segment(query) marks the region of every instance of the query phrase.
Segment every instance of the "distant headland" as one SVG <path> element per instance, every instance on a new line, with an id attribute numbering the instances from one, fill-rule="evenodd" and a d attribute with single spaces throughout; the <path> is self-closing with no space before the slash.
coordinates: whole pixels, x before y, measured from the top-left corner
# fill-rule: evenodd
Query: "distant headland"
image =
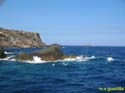
<path id="1" fill-rule="evenodd" d="M 12 30 L 1 28 L 0 29 L 0 47 L 16 47 L 23 48 L 27 48 L 38 47 L 36 48 L 40 47 L 41 48 L 45 46 L 45 45 L 40 37 L 39 33 L 29 32 L 22 31 L 18 30 Z"/>

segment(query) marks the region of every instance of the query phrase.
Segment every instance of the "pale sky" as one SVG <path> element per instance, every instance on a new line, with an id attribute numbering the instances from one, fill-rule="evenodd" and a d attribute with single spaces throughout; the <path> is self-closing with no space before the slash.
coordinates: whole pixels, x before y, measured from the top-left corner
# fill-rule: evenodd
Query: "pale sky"
<path id="1" fill-rule="evenodd" d="M 24 31 L 39 32 L 44 42 L 48 44 L 57 43 L 64 45 L 84 45 L 89 44 L 93 45 L 110 46 L 125 46 L 125 1 L 123 0 L 5 0 L 5 1 L 0 7 L 0 27 L 11 29 L 24 30 Z"/>

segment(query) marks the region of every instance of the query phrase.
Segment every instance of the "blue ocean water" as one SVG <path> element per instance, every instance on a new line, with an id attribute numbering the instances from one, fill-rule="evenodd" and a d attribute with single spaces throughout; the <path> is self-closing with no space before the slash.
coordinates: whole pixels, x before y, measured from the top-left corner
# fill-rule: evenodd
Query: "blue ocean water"
<path id="1" fill-rule="evenodd" d="M 74 61 L 68 62 L 69 61 L 51 63 L 53 62 L 46 63 L 36 64 L 35 64 L 16 62 L 9 61 L 5 61 L 1 60 L 0 63 L 0 93 L 104 93 L 107 91 L 100 91 L 99 88 L 120 87 L 121 87 L 125 88 L 125 47 L 93 47 L 73 46 L 65 46 L 61 49 L 64 53 L 69 54 L 73 54 L 89 56 L 93 56 L 97 57 L 95 59 L 91 59 L 87 61 L 79 62 Z M 35 50 L 39 50 L 36 48 L 22 49 L 14 48 L 10 48 L 5 50 L 13 51 L 11 55 L 16 55 L 17 53 L 22 51 L 26 52 L 30 52 Z M 111 62 L 107 62 L 107 57 L 111 57 L 115 60 Z M 121 93 L 125 92 L 125 91 L 114 91 L 110 93 Z"/>

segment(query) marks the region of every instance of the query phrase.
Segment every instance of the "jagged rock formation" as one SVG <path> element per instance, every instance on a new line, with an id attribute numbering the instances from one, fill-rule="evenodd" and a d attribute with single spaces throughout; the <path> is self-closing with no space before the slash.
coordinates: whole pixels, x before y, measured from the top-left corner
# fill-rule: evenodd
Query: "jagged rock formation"
<path id="1" fill-rule="evenodd" d="M 30 32 L 26 32 L 17 30 L 11 30 L 0 28 L 0 47 L 18 47 L 22 48 L 31 47 L 44 47 L 45 45 L 42 41 L 40 37 L 39 33 Z"/>

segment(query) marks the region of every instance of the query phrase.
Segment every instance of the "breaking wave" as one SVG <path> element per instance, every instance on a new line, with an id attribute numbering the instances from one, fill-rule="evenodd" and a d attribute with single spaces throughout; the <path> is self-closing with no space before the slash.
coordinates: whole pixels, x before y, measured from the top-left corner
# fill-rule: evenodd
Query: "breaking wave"
<path id="1" fill-rule="evenodd" d="M 9 54 L 13 54 L 13 52 L 9 52 L 5 51 L 4 53 L 8 55 Z"/>
<path id="2" fill-rule="evenodd" d="M 77 58 L 68 58 L 61 60 L 49 61 L 41 60 L 41 58 L 37 56 L 33 56 L 33 60 L 32 61 L 28 60 L 22 60 L 18 62 L 32 63 L 35 64 L 41 63 L 54 62 L 75 62 L 73 61 L 78 62 L 86 62 L 90 60 L 101 59 L 103 59 L 107 61 L 107 62 L 111 62 L 115 60 L 114 58 L 110 57 L 99 57 L 91 56 L 87 56 L 80 55 L 80 56 L 75 57 Z M 14 56 L 9 56 L 3 59 L 0 59 L 1 60 L 5 60 L 8 61 L 6 60 L 10 61 L 9 60 L 13 61 L 17 61 L 18 60 L 14 59 Z M 53 64 L 53 66 L 54 66 L 54 65 Z"/>

